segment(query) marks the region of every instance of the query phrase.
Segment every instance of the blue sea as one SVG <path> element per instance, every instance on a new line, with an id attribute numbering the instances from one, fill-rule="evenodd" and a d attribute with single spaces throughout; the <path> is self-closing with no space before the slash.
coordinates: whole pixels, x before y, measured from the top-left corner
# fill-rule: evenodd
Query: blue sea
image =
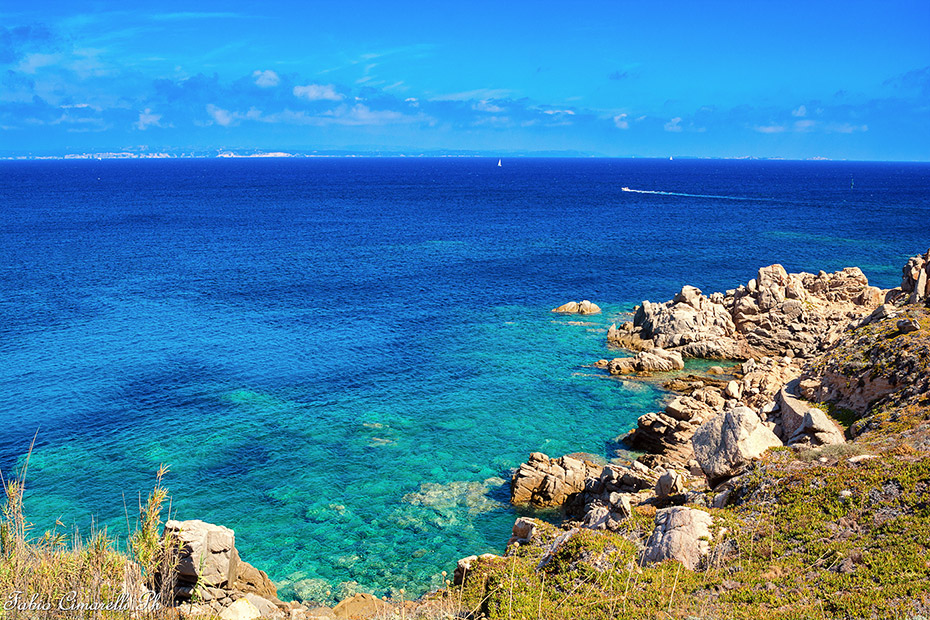
<path id="1" fill-rule="evenodd" d="M 60 523 L 84 532 L 103 527 L 122 541 L 161 463 L 167 463 L 172 515 L 233 527 L 242 558 L 270 573 L 282 596 L 332 601 L 356 589 L 413 596 L 438 586 L 462 555 L 503 551 L 516 512 L 507 504 L 509 472 L 535 450 L 554 455 L 582 451 L 609 458 L 639 415 L 660 408 L 665 396 L 654 383 L 616 380 L 591 367 L 593 361 L 622 354 L 605 347 L 606 329 L 644 299 L 667 300 L 686 283 L 710 292 L 746 283 L 761 266 L 779 262 L 790 271 L 831 271 L 856 264 L 877 287 L 897 286 L 907 257 L 930 248 L 930 164 L 683 160 L 520 159 L 379 159 L 0 161 L 0 468 L 7 477 L 20 467 L 34 435 L 25 506 L 36 536 Z M 562 317 L 549 311 L 568 300 L 597 302 L 605 311 L 594 317 Z"/>

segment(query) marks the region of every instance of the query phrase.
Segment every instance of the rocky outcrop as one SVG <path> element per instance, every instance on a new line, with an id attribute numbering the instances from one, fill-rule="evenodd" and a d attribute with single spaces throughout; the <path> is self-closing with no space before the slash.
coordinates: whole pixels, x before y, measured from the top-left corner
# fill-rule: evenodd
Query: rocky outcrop
<path id="1" fill-rule="evenodd" d="M 176 541 L 179 551 L 177 568 L 179 588 L 190 588 L 192 593 L 194 586 L 217 588 L 226 588 L 237 580 L 239 558 L 236 550 L 234 533 L 231 529 L 197 520 L 181 521 L 169 520 L 164 527 L 164 539 Z"/>
<path id="2" fill-rule="evenodd" d="M 713 418 L 698 428 L 692 439 L 695 458 L 712 485 L 733 476 L 751 461 L 760 457 L 770 448 L 783 445 L 777 436 L 764 424 L 753 410 L 745 407 L 736 407 Z"/>
<path id="3" fill-rule="evenodd" d="M 589 508 L 584 517 L 582 526 L 589 529 L 615 531 L 619 529 L 624 520 L 631 516 L 632 510 L 630 496 L 625 494 L 614 494 L 610 502 L 593 505 Z"/>
<path id="4" fill-rule="evenodd" d="M 666 465 L 684 466 L 693 456 L 691 440 L 698 427 L 717 413 L 718 407 L 722 407 L 725 401 L 716 390 L 702 390 L 693 391 L 691 396 L 680 396 L 666 405 L 665 412 L 648 413 L 640 417 L 637 422 L 637 428 L 624 438 L 624 441 L 634 449 L 645 451 L 662 458 L 651 464 L 662 463 Z"/>
<path id="5" fill-rule="evenodd" d="M 637 422 L 637 428 L 624 438 L 624 441 L 634 449 L 645 451 L 651 454 L 663 457 L 662 462 L 670 464 L 685 464 L 694 456 L 690 441 L 699 425 L 700 421 L 680 420 L 676 419 L 665 413 L 653 412 L 641 416 Z"/>
<path id="6" fill-rule="evenodd" d="M 616 323 L 612 324 L 608 329 L 607 336 L 607 341 L 609 345 L 635 351 L 649 350 L 655 346 L 652 340 L 643 338 L 641 330 L 634 331 L 634 326 L 632 322 L 628 321 L 623 323 L 618 327 Z"/>
<path id="7" fill-rule="evenodd" d="M 734 359 L 747 356 L 735 338 L 736 328 L 731 314 L 723 304 L 724 298 L 718 293 L 709 298 L 703 295 L 699 289 L 686 285 L 672 300 L 663 304 L 656 304 L 644 301 L 634 315 L 632 326 L 623 329 L 643 339 L 651 340 L 655 346 L 663 348 L 676 348 L 689 357 L 724 358 Z"/>
<path id="8" fill-rule="evenodd" d="M 601 313 L 601 308 L 588 300 L 583 300 L 580 302 L 568 302 L 552 310 L 552 312 L 558 313 L 588 315 Z"/>
<path id="9" fill-rule="evenodd" d="M 563 506 L 584 489 L 586 478 L 598 476 L 603 468 L 590 461 L 565 456 L 553 459 L 542 453 L 536 452 L 531 454 L 529 460 L 520 466 L 513 476 L 511 483 L 511 503 L 516 504 L 531 504 L 542 507 L 551 506 Z"/>
<path id="10" fill-rule="evenodd" d="M 858 321 L 852 322 L 847 328 L 853 329 L 880 322 L 888 319 L 897 317 L 899 314 L 897 307 L 893 304 L 889 303 L 885 303 L 875 308 L 872 313 Z"/>
<path id="11" fill-rule="evenodd" d="M 492 561 L 501 557 L 494 554 L 487 553 L 480 555 L 472 555 L 458 560 L 453 576 L 453 585 L 460 585 L 464 583 L 473 567 L 479 560 Z"/>
<path id="12" fill-rule="evenodd" d="M 820 409 L 813 406 L 811 402 L 804 400 L 801 394 L 801 379 L 795 379 L 785 384 L 779 392 L 775 402 L 776 407 L 770 412 L 769 419 L 774 425 L 773 432 L 788 445 L 804 444 L 811 446 L 831 445 L 845 442 L 844 431 Z"/>
<path id="13" fill-rule="evenodd" d="M 773 418 L 777 425 L 775 432 L 781 439 L 786 441 L 795 435 L 803 424 L 805 414 L 812 404 L 802 399 L 799 390 L 800 380 L 795 379 L 783 386 L 776 398 L 777 409 Z"/>
<path id="14" fill-rule="evenodd" d="M 685 491 L 685 485 L 684 476 L 680 473 L 674 470 L 668 470 L 659 477 L 654 488 L 655 493 L 657 498 L 661 500 L 668 499 Z"/>
<path id="15" fill-rule="evenodd" d="M 882 302 L 883 292 L 869 284 L 859 268 L 847 268 L 832 274 L 788 273 L 778 264 L 760 268 L 756 279 L 736 289 L 706 296 L 696 287 L 686 286 L 670 301 L 663 303 L 644 302 L 637 309 L 632 322 L 614 330 L 615 339 L 622 334 L 624 342 L 651 341 L 654 346 L 675 350 L 687 357 L 741 359 L 765 356 L 792 356 L 809 358 L 832 345 L 850 319 L 860 319 Z"/>
<path id="16" fill-rule="evenodd" d="M 277 599 L 277 592 L 276 588 L 264 571 L 258 569 L 246 562 L 239 560 L 236 578 L 232 588 L 244 593 L 252 593 L 267 599 Z"/>
<path id="17" fill-rule="evenodd" d="M 361 620 L 375 617 L 379 614 L 390 608 L 389 604 L 370 594 L 364 593 L 358 593 L 351 597 L 340 602 L 333 610 L 336 618 L 345 619 L 357 619 Z"/>
<path id="18" fill-rule="evenodd" d="M 781 357 L 783 358 L 764 357 L 758 360 L 749 360 L 740 365 L 740 371 L 744 374 L 740 380 L 741 395 L 740 400 L 744 405 L 757 409 L 772 401 L 784 385 L 800 376 L 802 369 L 795 358 Z"/>
<path id="19" fill-rule="evenodd" d="M 174 599 L 188 615 L 199 613 L 218 615 L 222 618 L 303 618 L 307 608 L 297 603 L 284 603 L 277 598 L 276 588 L 266 574 L 240 559 L 235 544 L 235 533 L 228 528 L 198 520 L 179 521 L 170 519 L 165 525 L 162 537 L 163 543 L 174 546 L 177 556 L 176 579 L 174 586 Z"/>
<path id="20" fill-rule="evenodd" d="M 687 468 L 690 460 L 694 457 L 692 437 L 699 426 L 725 410 L 740 406 L 746 406 L 761 412 L 761 417 L 767 421 L 769 428 L 774 430 L 780 421 L 773 418 L 778 412 L 776 396 L 785 382 L 796 378 L 802 371 L 796 359 L 787 357 L 777 358 L 763 357 L 758 360 L 748 360 L 732 370 L 734 379 L 692 376 L 675 379 L 664 386 L 681 394 L 666 405 L 664 412 L 654 412 L 643 415 L 637 420 L 637 427 L 623 439 L 632 448 L 650 453 L 640 459 L 651 466 L 676 467 Z"/>
<path id="21" fill-rule="evenodd" d="M 655 518 L 655 528 L 648 541 L 644 554 L 645 562 L 659 562 L 670 559 L 679 561 L 686 569 L 697 570 L 710 552 L 711 526 L 714 520 L 709 513 L 696 509 L 676 506 L 658 511 Z"/>
<path id="22" fill-rule="evenodd" d="M 243 598 L 238 600 L 222 611 L 219 616 L 221 620 L 256 620 L 261 617 L 261 613 L 258 608 L 247 599 Z"/>
<path id="23" fill-rule="evenodd" d="M 665 372 L 684 369 L 684 361 L 680 353 L 673 351 L 669 351 L 656 347 L 648 350 L 639 352 L 635 356 L 626 358 L 616 358 L 612 360 L 599 360 L 595 365 L 596 367 L 606 369 L 613 375 L 618 375 L 638 373 Z"/>
<path id="24" fill-rule="evenodd" d="M 930 250 L 923 255 L 918 255 L 910 258 L 908 263 L 904 266 L 901 289 L 907 296 L 908 303 L 920 303 L 930 299 Z"/>
<path id="25" fill-rule="evenodd" d="M 519 516 L 516 520 L 512 529 L 512 536 L 508 542 L 508 546 L 516 542 L 525 543 L 531 542 L 536 533 L 537 526 L 534 519 Z"/>
<path id="26" fill-rule="evenodd" d="M 820 409 L 811 406 L 805 413 L 800 426 L 786 442 L 789 445 L 821 446 L 845 443 L 845 437 L 842 429 Z"/>
<path id="27" fill-rule="evenodd" d="M 930 389 L 927 370 L 930 356 L 930 338 L 927 334 L 928 311 L 919 305 L 909 305 L 910 299 L 919 300 L 911 294 L 921 291 L 918 285 L 927 272 L 930 255 L 929 251 L 927 255 L 912 257 L 905 267 L 901 290 L 905 289 L 906 296 L 898 299 L 899 307 L 888 303 L 877 308 L 869 317 L 850 326 L 853 331 L 827 356 L 807 368 L 801 378 L 798 389 L 803 397 L 814 402 L 825 403 L 863 415 L 879 403 L 894 405 L 920 401 Z M 888 296 L 895 297 L 893 290 Z"/>

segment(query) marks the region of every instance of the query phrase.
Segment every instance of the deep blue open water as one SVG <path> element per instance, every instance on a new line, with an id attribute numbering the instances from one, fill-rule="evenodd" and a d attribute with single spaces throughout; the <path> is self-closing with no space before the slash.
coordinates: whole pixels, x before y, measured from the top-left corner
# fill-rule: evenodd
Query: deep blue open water
<path id="1" fill-rule="evenodd" d="M 233 527 L 241 555 L 281 584 L 283 597 L 337 597 L 356 583 L 380 595 L 405 586 L 408 596 L 436 586 L 462 555 L 502 551 L 514 518 L 504 478 L 535 449 L 554 455 L 582 451 L 608 456 L 615 439 L 664 398 L 650 385 L 607 379 L 588 365 L 607 355 L 605 328 L 642 299 L 665 300 L 688 282 L 710 292 L 748 281 L 760 266 L 781 262 L 790 272 L 860 266 L 878 287 L 896 286 L 906 257 L 930 248 L 930 164 L 540 159 L 445 159 L 308 159 L 304 160 L 181 160 L 0 162 L 0 469 L 10 476 L 38 432 L 28 471 L 26 509 L 37 535 L 59 521 L 87 532 L 93 522 L 124 538 L 140 494 L 146 495 L 160 463 L 168 463 L 173 513 Z M 603 306 L 603 315 L 581 319 L 552 315 L 551 307 L 584 297 Z"/>

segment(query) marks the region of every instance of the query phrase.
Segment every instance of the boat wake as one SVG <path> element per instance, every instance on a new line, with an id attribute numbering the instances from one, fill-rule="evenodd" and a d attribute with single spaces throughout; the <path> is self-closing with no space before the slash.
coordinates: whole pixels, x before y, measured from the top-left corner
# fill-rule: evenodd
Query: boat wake
<path id="1" fill-rule="evenodd" d="M 622 191 L 634 193 L 671 196 L 703 198 L 721 199 L 743 201 L 753 201 L 760 200 L 762 199 L 755 198 L 731 196 L 715 195 L 693 194 L 687 193 L 632 189 L 628 187 L 622 187 Z"/>

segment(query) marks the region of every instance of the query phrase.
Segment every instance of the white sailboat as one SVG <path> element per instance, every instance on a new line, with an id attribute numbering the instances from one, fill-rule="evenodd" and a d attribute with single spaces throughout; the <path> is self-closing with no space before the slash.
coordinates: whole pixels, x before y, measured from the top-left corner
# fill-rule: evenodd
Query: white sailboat
<path id="1" fill-rule="evenodd" d="M 502 163 L 500 158 L 497 165 L 498 167 L 502 167 Z"/>

